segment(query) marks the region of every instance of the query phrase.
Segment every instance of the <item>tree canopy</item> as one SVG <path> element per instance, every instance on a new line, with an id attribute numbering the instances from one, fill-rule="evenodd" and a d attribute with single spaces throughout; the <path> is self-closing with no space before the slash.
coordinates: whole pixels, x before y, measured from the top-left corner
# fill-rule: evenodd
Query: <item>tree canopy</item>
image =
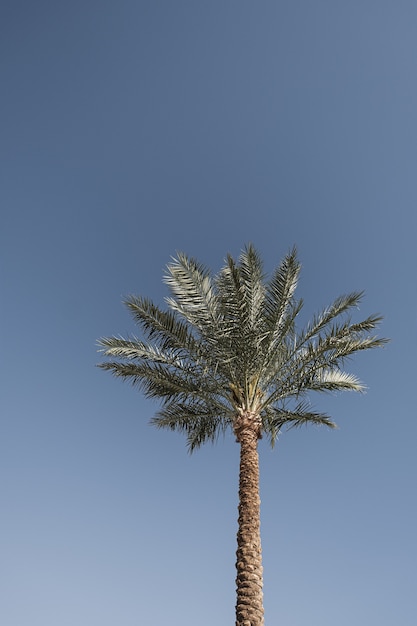
<path id="1" fill-rule="evenodd" d="M 98 343 L 105 356 L 111 358 L 98 366 L 117 376 L 128 379 L 149 397 L 161 399 L 161 408 L 152 420 L 156 426 L 184 432 L 191 451 L 230 428 L 236 432 L 238 416 L 246 414 L 257 415 L 259 436 L 265 434 L 273 446 L 281 429 L 310 422 L 335 427 L 334 421 L 327 414 L 314 411 L 307 396 L 311 392 L 320 392 L 346 390 L 363 391 L 364 387 L 356 377 L 344 370 L 346 359 L 356 352 L 380 346 L 387 341 L 374 336 L 373 332 L 381 320 L 380 316 L 372 315 L 360 322 L 352 322 L 351 314 L 358 306 L 363 294 L 356 292 L 338 297 L 332 304 L 313 317 L 306 327 L 298 329 L 296 321 L 304 302 L 295 296 L 300 269 L 295 248 L 288 253 L 269 278 L 265 274 L 261 257 L 252 245 L 247 245 L 236 262 L 229 254 L 221 270 L 215 275 L 195 259 L 181 253 L 168 265 L 164 280 L 170 291 L 164 310 L 145 297 L 130 296 L 125 303 L 142 332 L 140 336 L 102 338 Z"/>

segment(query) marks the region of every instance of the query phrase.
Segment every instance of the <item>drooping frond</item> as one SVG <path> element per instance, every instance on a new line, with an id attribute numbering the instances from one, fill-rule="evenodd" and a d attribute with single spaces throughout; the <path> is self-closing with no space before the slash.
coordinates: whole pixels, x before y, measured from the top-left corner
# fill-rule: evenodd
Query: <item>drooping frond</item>
<path id="1" fill-rule="evenodd" d="M 195 403 L 183 402 L 178 402 L 166 404 L 156 415 L 151 421 L 155 426 L 181 432 L 186 435 L 189 451 L 192 452 L 201 445 L 207 441 L 215 442 L 220 434 L 224 434 L 232 422 L 230 410 L 219 401 L 208 404 L 196 401 Z"/>
<path id="2" fill-rule="evenodd" d="M 119 341 L 122 347 L 109 347 L 105 352 L 106 356 L 120 357 L 122 361 L 108 361 L 98 364 L 100 368 L 110 371 L 117 377 L 128 379 L 133 385 L 138 387 L 150 398 L 159 398 L 167 401 L 181 399 L 207 399 L 218 394 L 219 385 L 223 389 L 225 388 L 221 378 L 214 372 L 206 372 L 204 365 L 197 363 L 192 364 L 171 354 L 165 353 L 157 348 L 149 346 L 144 350 L 141 343 L 136 351 L 128 348 L 129 353 L 134 353 L 135 357 L 125 357 L 125 343 L 132 343 L 122 339 L 111 338 L 106 340 L 101 340 L 100 345 L 109 344 Z"/>
<path id="3" fill-rule="evenodd" d="M 331 428 L 336 428 L 335 422 L 327 414 L 313 411 L 311 409 L 307 403 L 298 403 L 293 410 L 286 410 L 277 413 L 277 421 L 288 428 L 300 427 L 311 423 L 319 426 L 324 425 Z"/>
<path id="4" fill-rule="evenodd" d="M 236 431 L 241 416 L 258 416 L 256 421 L 273 445 L 282 428 L 297 426 L 309 422 L 333 427 L 334 423 L 328 415 L 312 410 L 308 398 L 309 392 L 362 391 L 364 387 L 356 377 L 344 371 L 345 360 L 358 352 L 382 346 L 387 341 L 372 334 L 382 319 L 374 314 L 359 322 L 352 322 L 350 315 L 360 302 L 363 293 L 356 292 L 340 297 L 312 319 L 304 329 L 297 329 L 297 317 L 303 301 L 294 299 L 300 268 L 295 248 L 290 251 L 268 280 L 265 276 L 261 258 L 253 246 L 249 244 L 236 262 L 229 254 L 223 268 L 214 277 L 203 265 L 181 253 L 168 266 L 165 282 L 171 293 L 166 300 L 168 310 L 163 310 L 145 297 L 130 296 L 125 302 L 142 333 L 141 337 L 113 337 L 101 339 L 99 345 L 103 354 L 110 359 L 99 366 L 140 388 L 147 397 L 159 399 L 163 406 L 152 422 L 159 427 L 182 431 L 186 436 L 191 451 L 206 441 L 213 441 L 229 428 Z"/>
<path id="5" fill-rule="evenodd" d="M 274 407 L 269 406 L 263 415 L 263 429 L 268 435 L 272 446 L 274 446 L 279 435 L 284 429 L 288 430 L 295 427 L 300 427 L 307 424 L 324 425 L 331 428 L 336 428 L 336 425 L 329 415 L 321 413 L 312 410 L 309 402 L 297 402 L 291 409 L 285 403 L 280 406 Z"/>

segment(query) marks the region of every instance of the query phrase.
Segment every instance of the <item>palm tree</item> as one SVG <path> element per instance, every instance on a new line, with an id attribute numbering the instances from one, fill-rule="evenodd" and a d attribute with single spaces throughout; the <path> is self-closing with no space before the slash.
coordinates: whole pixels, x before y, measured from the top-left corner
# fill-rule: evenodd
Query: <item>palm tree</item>
<path id="1" fill-rule="evenodd" d="M 318 315 L 302 330 L 297 330 L 295 322 L 303 303 L 294 296 L 300 269 L 295 249 L 289 252 L 268 280 L 264 274 L 262 260 L 253 246 L 249 244 L 236 262 L 229 254 L 223 267 L 215 277 L 200 263 L 180 253 L 168 266 L 165 280 L 171 295 L 166 299 L 167 309 L 163 310 L 146 298 L 133 296 L 127 299 L 126 304 L 143 333 L 144 340 L 133 336 L 125 339 L 120 337 L 103 338 L 98 342 L 104 355 L 113 359 L 102 363 L 100 367 L 138 386 L 147 397 L 161 399 L 161 409 L 151 421 L 158 427 L 185 432 L 190 452 L 231 429 L 240 445 L 239 508 L 236 562 L 237 578 L 236 626 L 259 626 L 264 623 L 262 562 L 261 553 L 258 441 L 264 434 L 273 446 L 282 429 L 309 423 L 336 426 L 328 415 L 313 411 L 306 397 L 309 392 L 349 390 L 362 391 L 363 387 L 356 377 L 341 370 L 346 358 L 359 351 L 381 346 L 386 340 L 371 335 L 382 318 L 373 315 L 358 323 L 352 323 L 348 313 L 359 304 L 362 293 L 353 293 L 340 297 Z"/>

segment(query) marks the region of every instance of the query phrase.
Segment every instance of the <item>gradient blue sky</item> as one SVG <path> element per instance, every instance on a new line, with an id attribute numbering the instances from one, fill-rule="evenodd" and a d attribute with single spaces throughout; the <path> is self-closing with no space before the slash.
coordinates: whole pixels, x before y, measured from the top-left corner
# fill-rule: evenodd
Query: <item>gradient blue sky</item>
<path id="1" fill-rule="evenodd" d="M 196 626 L 234 624 L 234 558 L 236 525 L 238 450 L 232 436 L 189 457 L 182 437 L 152 429 L 147 423 L 157 407 L 97 368 L 96 337 L 135 330 L 121 300 L 129 293 L 145 294 L 162 304 L 166 291 L 160 279 L 171 256 L 181 249 L 218 271 L 227 252 L 237 255 L 245 243 L 253 241 L 270 271 L 294 243 L 304 266 L 298 294 L 305 299 L 304 320 L 341 293 L 359 289 L 367 291 L 357 319 L 377 311 L 386 317 L 380 333 L 393 339 L 386 349 L 358 356 L 349 367 L 370 386 L 366 396 L 314 397 L 315 407 L 332 414 L 341 428 L 336 432 L 312 428 L 284 434 L 273 452 L 261 443 L 261 481 L 266 623 L 289 626 L 345 626 L 368 624 L 414 626 L 416 617 L 416 386 L 417 4 L 405 0 L 193 1 L 4 0 L 0 18 L 1 136 L 1 428 L 0 437 L 2 626 Z"/>

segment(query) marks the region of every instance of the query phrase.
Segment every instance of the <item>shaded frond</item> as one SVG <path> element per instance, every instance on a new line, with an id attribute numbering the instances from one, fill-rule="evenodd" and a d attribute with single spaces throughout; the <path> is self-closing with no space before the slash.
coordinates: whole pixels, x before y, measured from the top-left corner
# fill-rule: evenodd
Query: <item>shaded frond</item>
<path id="1" fill-rule="evenodd" d="M 189 451 L 192 452 L 204 443 L 208 441 L 215 442 L 221 433 L 223 435 L 232 422 L 229 416 L 230 410 L 220 403 L 208 404 L 201 402 L 171 402 L 162 408 L 150 422 L 159 428 L 167 428 L 173 431 L 183 432 L 186 435 Z"/>
<path id="2" fill-rule="evenodd" d="M 331 417 L 324 413 L 311 410 L 310 404 L 304 401 L 296 403 L 294 407 L 289 408 L 284 405 L 275 407 L 268 407 L 263 420 L 263 428 L 269 438 L 272 447 L 283 429 L 287 430 L 309 424 L 322 425 L 332 428 L 337 427 Z"/>
<path id="3" fill-rule="evenodd" d="M 218 381 L 214 386 L 212 380 L 203 378 L 185 365 L 177 364 L 173 367 L 169 367 L 160 362 L 149 363 L 145 362 L 140 363 L 128 362 L 107 361 L 98 365 L 100 368 L 111 371 L 115 376 L 127 379 L 135 386 L 139 387 L 148 398 L 159 398 L 165 401 L 192 398 L 202 399 L 208 398 L 212 395 L 223 395 L 227 400 L 227 394 L 218 388 Z"/>
<path id="4" fill-rule="evenodd" d="M 196 341 L 191 328 L 177 317 L 173 311 L 167 310 L 162 310 L 151 301 L 145 298 L 134 296 L 130 296 L 125 302 L 135 321 L 145 332 L 150 340 L 157 340 L 162 348 L 167 348 L 191 350 L 198 350 L 199 342 Z"/>
<path id="5" fill-rule="evenodd" d="M 333 429 L 337 428 L 336 424 L 329 416 L 324 413 L 309 411 L 304 412 L 300 411 L 295 411 L 294 413 L 290 412 L 286 414 L 286 419 L 283 425 L 287 425 L 289 430 L 290 429 L 295 427 L 299 427 L 310 424 L 313 424 L 321 426 L 323 425 Z"/>

